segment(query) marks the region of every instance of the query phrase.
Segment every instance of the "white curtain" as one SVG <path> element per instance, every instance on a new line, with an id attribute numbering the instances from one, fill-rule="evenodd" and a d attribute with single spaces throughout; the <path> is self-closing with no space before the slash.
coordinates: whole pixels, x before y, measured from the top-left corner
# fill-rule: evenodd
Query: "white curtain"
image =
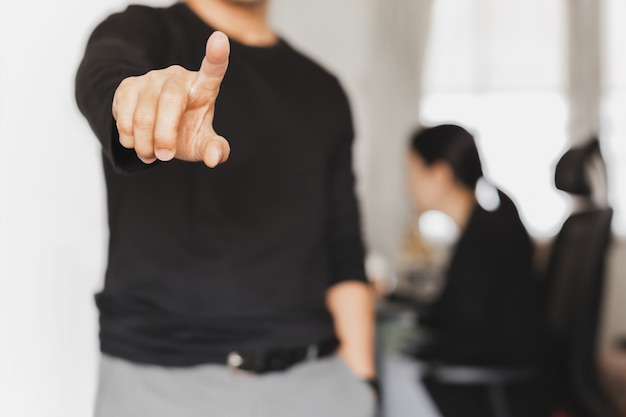
<path id="1" fill-rule="evenodd" d="M 626 292 L 626 281 L 623 274 L 626 269 L 626 243 L 624 239 L 626 235 L 626 66 L 626 49 L 623 42 L 626 37 L 626 28 L 623 23 L 626 18 L 626 2 L 622 0 L 603 0 L 600 20 L 603 30 L 601 34 L 603 41 L 602 58 L 602 98 L 600 112 L 602 148 L 607 164 L 609 180 L 609 198 L 614 210 L 613 226 L 617 236 L 614 240 L 609 272 L 611 277 L 605 290 L 606 303 L 604 313 L 603 339 L 606 346 L 613 346 L 614 340 L 618 335 L 626 334 L 626 304 L 624 299 Z"/>
<path id="2" fill-rule="evenodd" d="M 433 11 L 431 36 L 428 45 L 420 119 L 426 124 L 457 122 L 469 128 L 476 135 L 486 177 L 506 192 L 514 199 L 530 232 L 539 236 L 550 236 L 557 230 L 566 212 L 568 201 L 553 188 L 553 174 L 554 164 L 567 144 L 568 115 L 567 85 L 566 0 L 553 1 L 535 0 L 437 0 Z"/>
<path id="3" fill-rule="evenodd" d="M 105 233 L 104 206 L 98 148 L 86 124 L 79 116 L 73 100 L 73 77 L 88 29 L 113 2 L 103 2 L 96 7 L 92 4 L 63 0 L 52 2 L 2 2 L 0 17 L 0 140 L 3 156 L 0 165 L 0 386 L 0 416 L 86 416 L 93 393 L 93 379 L 96 363 L 96 320 L 92 297 L 102 275 Z"/>
<path id="4" fill-rule="evenodd" d="M 603 3 L 601 26 L 605 30 L 601 34 L 604 40 L 603 59 L 603 72 L 601 118 L 602 124 L 601 135 L 603 142 L 603 151 L 607 160 L 609 179 L 610 201 L 615 210 L 614 229 L 621 237 L 626 236 L 626 90 L 626 48 L 623 43 L 626 38 L 626 27 L 624 23 L 626 16 L 626 2 L 622 0 L 607 0 Z"/>

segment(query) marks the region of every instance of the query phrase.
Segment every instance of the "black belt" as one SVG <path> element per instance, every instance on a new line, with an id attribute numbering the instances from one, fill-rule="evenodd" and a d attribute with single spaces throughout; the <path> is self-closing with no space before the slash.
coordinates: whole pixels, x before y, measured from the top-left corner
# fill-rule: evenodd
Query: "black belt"
<path id="1" fill-rule="evenodd" d="M 257 374 L 284 370 L 300 362 L 308 360 L 312 360 L 333 354 L 337 350 L 339 343 L 336 338 L 330 338 L 319 343 L 301 347 L 274 349 L 258 352 L 240 352 L 234 351 L 229 353 L 226 358 L 225 362 L 231 369 L 257 373 Z"/>

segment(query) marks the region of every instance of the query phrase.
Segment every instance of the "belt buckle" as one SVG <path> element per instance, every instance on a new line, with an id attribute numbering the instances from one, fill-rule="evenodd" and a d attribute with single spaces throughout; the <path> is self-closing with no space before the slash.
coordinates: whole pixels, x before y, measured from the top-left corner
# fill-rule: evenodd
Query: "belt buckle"
<path id="1" fill-rule="evenodd" d="M 245 361 L 244 357 L 237 351 L 233 351 L 228 354 L 226 360 L 226 364 L 231 373 L 237 375 L 241 375 L 254 376 L 259 373 L 252 370 L 242 369 L 241 367 Z"/>
<path id="2" fill-rule="evenodd" d="M 317 344 L 310 344 L 304 353 L 304 357 L 300 356 L 300 360 L 292 361 L 288 358 L 277 356 L 276 355 L 263 357 L 260 364 L 258 358 L 251 357 L 246 360 L 243 355 L 236 351 L 230 352 L 226 358 L 226 364 L 229 370 L 233 373 L 240 373 L 253 375 L 263 373 L 267 371 L 273 371 L 283 370 L 300 361 L 312 361 L 320 358 L 320 346 Z M 242 369 L 242 365 L 246 363 L 246 369 Z M 248 364 L 246 361 L 250 361 Z"/>
<path id="3" fill-rule="evenodd" d="M 241 371 L 240 366 L 243 364 L 244 360 L 242 356 L 237 352 L 233 351 L 234 352 L 230 352 L 227 356 L 226 363 L 228 367 L 231 372 L 236 373 Z"/>

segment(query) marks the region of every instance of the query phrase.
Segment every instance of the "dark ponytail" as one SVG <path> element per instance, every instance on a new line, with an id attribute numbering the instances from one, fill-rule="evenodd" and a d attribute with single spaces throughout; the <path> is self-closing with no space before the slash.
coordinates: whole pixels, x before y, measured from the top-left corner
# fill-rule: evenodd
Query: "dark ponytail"
<path id="1" fill-rule="evenodd" d="M 419 129 L 411 136 L 411 149 L 421 157 L 427 165 L 442 161 L 448 162 L 457 180 L 469 189 L 474 190 L 477 182 L 483 175 L 480 159 L 473 135 L 459 125 L 445 124 L 432 127 Z"/>

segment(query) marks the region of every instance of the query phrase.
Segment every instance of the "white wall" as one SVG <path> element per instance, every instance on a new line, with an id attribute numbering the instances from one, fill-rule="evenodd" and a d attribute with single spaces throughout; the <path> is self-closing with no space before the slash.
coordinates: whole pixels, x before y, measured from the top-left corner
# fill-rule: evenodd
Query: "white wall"
<path id="1" fill-rule="evenodd" d="M 103 187 L 98 145 L 90 130 L 79 114 L 73 99 L 73 78 L 88 32 L 104 15 L 124 4 L 122 0 L 104 0 L 87 2 L 34 0 L 26 2 L 2 2 L 0 8 L 0 188 L 0 416 L 71 417 L 90 416 L 97 359 L 97 330 L 93 294 L 101 284 L 106 237 Z"/>

